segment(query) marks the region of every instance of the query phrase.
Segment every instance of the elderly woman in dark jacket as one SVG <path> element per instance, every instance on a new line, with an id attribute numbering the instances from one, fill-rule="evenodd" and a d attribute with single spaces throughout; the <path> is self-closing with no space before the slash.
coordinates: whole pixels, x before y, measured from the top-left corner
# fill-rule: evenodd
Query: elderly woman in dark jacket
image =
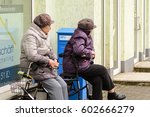
<path id="1" fill-rule="evenodd" d="M 22 68 L 28 68 L 31 62 L 32 63 L 30 75 L 32 75 L 34 79 L 40 81 L 43 85 L 48 91 L 50 99 L 55 100 L 64 100 L 68 99 L 68 96 L 67 85 L 63 79 L 59 76 L 55 70 L 56 70 L 59 64 L 57 61 L 57 58 L 54 53 L 50 44 L 50 40 L 48 38 L 48 32 L 49 32 L 51 28 L 50 27 L 53 22 L 48 14 L 41 14 L 36 17 L 31 25 L 27 31 L 24 35 L 21 44 L 21 54 L 20 61 L 21 67 L 23 71 L 25 71 L 27 70 Z"/>
<path id="2" fill-rule="evenodd" d="M 101 100 L 102 98 L 102 90 L 107 90 L 108 92 L 108 99 L 111 100 L 115 99 L 116 100 L 121 100 L 127 97 L 125 95 L 117 94 L 114 90 L 114 85 L 105 67 L 101 65 L 93 64 L 93 59 L 95 58 L 95 54 L 93 44 L 93 40 L 90 34 L 92 30 L 96 27 L 91 19 L 85 18 L 78 22 L 78 27 L 75 31 L 71 38 L 68 42 L 65 48 L 64 52 L 63 65 L 63 69 L 65 73 L 76 74 L 78 71 L 79 76 L 83 77 L 86 80 L 92 84 L 93 93 L 92 94 L 92 99 L 95 100 Z M 74 57 L 76 61 L 75 65 L 74 63 Z"/>

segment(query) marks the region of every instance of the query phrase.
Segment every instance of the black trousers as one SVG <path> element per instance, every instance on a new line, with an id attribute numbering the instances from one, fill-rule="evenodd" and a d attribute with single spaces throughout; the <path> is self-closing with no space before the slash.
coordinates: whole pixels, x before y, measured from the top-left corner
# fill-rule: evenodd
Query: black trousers
<path id="1" fill-rule="evenodd" d="M 83 72 L 79 72 L 79 76 L 80 76 L 90 83 L 92 86 L 92 96 L 93 100 L 101 100 L 103 99 L 102 94 L 102 90 L 106 90 L 108 91 L 114 88 L 114 85 L 112 80 L 110 76 L 107 71 L 107 70 L 104 66 L 95 64 L 92 64 L 87 70 Z"/>

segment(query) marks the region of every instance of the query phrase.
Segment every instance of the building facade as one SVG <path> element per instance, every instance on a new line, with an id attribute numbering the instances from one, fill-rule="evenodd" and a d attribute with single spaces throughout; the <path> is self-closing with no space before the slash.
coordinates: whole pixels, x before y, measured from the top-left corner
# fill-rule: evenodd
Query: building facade
<path id="1" fill-rule="evenodd" d="M 97 26 L 97 28 L 93 30 L 92 35 L 94 40 L 94 44 L 96 55 L 95 63 L 104 65 L 108 69 L 111 76 L 118 74 L 122 72 L 129 72 L 133 71 L 134 64 L 140 61 L 143 61 L 146 57 L 150 57 L 150 40 L 149 36 L 150 32 L 150 4 L 149 0 L 1 0 L 0 3 L 0 96 L 11 89 L 9 85 L 17 79 L 17 72 L 19 63 L 20 49 L 20 42 L 23 34 L 27 29 L 36 15 L 45 12 L 49 14 L 55 22 L 51 27 L 51 30 L 48 37 L 52 40 L 54 50 L 57 52 L 57 31 L 61 28 L 76 28 L 79 20 L 83 18 L 92 18 Z"/>

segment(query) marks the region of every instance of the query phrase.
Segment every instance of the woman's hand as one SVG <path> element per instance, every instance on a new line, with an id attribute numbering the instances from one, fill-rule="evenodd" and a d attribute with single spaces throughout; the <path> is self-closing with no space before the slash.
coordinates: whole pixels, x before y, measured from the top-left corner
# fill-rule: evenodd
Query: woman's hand
<path id="1" fill-rule="evenodd" d="M 53 68 L 56 69 L 54 68 L 58 68 L 59 64 L 56 59 L 54 60 L 50 59 L 49 61 L 49 65 Z"/>
<path id="2" fill-rule="evenodd" d="M 55 59 L 54 61 L 55 63 L 55 67 L 58 67 L 59 65 L 58 61 Z"/>

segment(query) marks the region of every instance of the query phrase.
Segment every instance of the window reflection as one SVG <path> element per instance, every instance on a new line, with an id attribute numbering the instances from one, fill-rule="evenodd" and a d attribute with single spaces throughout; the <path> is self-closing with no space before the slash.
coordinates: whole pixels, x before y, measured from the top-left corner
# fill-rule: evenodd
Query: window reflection
<path id="1" fill-rule="evenodd" d="M 31 8 L 30 9 L 30 10 L 27 14 L 26 10 L 25 12 L 26 8 L 25 6 L 31 7 L 31 3 L 31 1 L 29 0 L 25 0 L 27 1 L 23 3 L 23 1 L 21 0 L 1 0 L 0 3 L 0 86 L 3 86 L 17 79 L 17 73 L 18 67 L 20 63 L 20 58 L 19 60 L 20 54 L 20 43 L 24 30 L 25 25 L 28 24 L 28 26 L 31 22 Z M 28 16 L 28 20 L 25 20 L 25 16 L 27 18 Z"/>

